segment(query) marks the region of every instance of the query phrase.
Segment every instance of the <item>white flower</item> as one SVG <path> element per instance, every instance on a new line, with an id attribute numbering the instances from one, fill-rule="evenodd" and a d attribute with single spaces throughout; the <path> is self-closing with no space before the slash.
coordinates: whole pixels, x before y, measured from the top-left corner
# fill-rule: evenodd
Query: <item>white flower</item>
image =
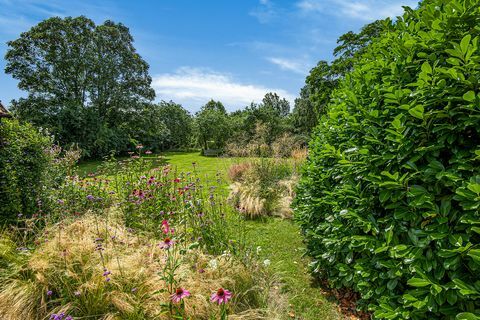
<path id="1" fill-rule="evenodd" d="M 256 251 L 257 256 L 261 251 L 262 250 L 261 246 L 257 246 Z"/>
<path id="2" fill-rule="evenodd" d="M 344 210 L 341 210 L 339 214 L 342 215 L 344 215 L 348 213 L 348 210 L 346 209 L 342 209 Z"/>
<path id="3" fill-rule="evenodd" d="M 218 267 L 218 263 L 216 259 L 211 259 L 213 260 L 210 260 L 208 264 L 211 269 L 216 270 Z"/>
<path id="4" fill-rule="evenodd" d="M 263 262 L 264 266 L 267 267 L 271 264 L 271 261 L 269 259 L 265 259 Z"/>

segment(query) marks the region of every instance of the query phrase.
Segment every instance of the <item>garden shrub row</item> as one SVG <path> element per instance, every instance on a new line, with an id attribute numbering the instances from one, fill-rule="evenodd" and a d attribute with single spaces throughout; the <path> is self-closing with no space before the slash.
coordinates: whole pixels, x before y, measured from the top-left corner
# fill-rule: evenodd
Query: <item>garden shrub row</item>
<path id="1" fill-rule="evenodd" d="M 310 254 L 314 257 L 313 270 L 319 276 L 328 278 L 333 286 L 352 288 L 361 294 L 363 305 L 373 311 L 375 318 L 399 319 L 477 319 L 480 314 L 480 119 L 480 54 L 478 45 L 480 32 L 480 2 L 472 0 L 433 0 L 422 2 L 417 10 L 406 8 L 404 15 L 393 22 L 387 21 L 384 34 L 372 43 L 357 61 L 353 71 L 346 77 L 333 95 L 327 114 L 321 119 L 310 145 L 310 153 L 299 188 L 295 206 L 296 217 L 305 234 Z"/>

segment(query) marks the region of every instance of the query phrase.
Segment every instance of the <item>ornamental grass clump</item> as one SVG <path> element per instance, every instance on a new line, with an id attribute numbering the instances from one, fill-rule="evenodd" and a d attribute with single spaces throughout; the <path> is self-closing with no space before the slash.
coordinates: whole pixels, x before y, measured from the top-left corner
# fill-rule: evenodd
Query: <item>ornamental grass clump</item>
<path id="1" fill-rule="evenodd" d="M 20 319 L 28 320 L 70 316 L 76 319 L 94 315 L 98 319 L 169 319 L 173 316 L 178 315 L 193 319 L 209 319 L 218 313 L 218 309 L 209 302 L 212 291 L 225 287 L 236 293 L 225 310 L 232 315 L 251 312 L 266 305 L 259 280 L 253 276 L 260 271 L 259 267 L 245 265 L 228 253 L 218 256 L 207 255 L 190 243 L 178 243 L 168 248 L 158 247 L 160 240 L 133 232 L 123 225 L 122 213 L 117 209 L 108 211 L 108 219 L 92 214 L 65 221 L 48 229 L 35 251 L 22 253 L 21 258 L 13 255 L 16 250 L 14 242 L 8 240 L 6 233 L 1 237 L 2 261 L 8 261 L 7 265 L 2 265 L 0 288 L 0 318 L 9 320 Z M 98 250 L 98 242 L 102 243 L 102 250 Z M 259 269 L 252 273 L 252 268 Z"/>
<path id="2" fill-rule="evenodd" d="M 314 258 L 312 266 L 316 275 L 327 278 L 333 286 L 352 288 L 361 294 L 364 307 L 374 312 L 375 319 L 477 319 L 480 312 L 480 248 L 480 230 L 478 226 L 480 219 L 480 71 L 479 30 L 480 8 L 477 1 L 432 0 L 421 2 L 417 10 L 408 9 L 394 22 L 385 20 L 383 33 L 358 57 L 351 73 L 347 75 L 333 95 L 327 114 L 320 119 L 310 146 L 296 201 L 296 217 L 306 237 L 309 252 Z"/>
<path id="3" fill-rule="evenodd" d="M 230 191 L 229 200 L 238 211 L 247 217 L 252 219 L 264 216 L 274 215 L 286 218 L 291 217 L 291 213 L 290 205 L 292 201 L 294 193 L 294 189 L 297 179 L 295 162 L 290 159 L 270 158 L 260 158 L 232 165 L 229 170 L 229 176 L 233 183 L 230 186 Z"/>

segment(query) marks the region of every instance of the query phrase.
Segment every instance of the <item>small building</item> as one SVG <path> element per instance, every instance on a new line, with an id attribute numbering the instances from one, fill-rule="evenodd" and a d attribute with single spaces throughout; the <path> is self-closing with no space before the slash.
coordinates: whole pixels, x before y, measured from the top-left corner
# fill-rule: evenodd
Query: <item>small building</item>
<path id="1" fill-rule="evenodd" d="M 3 118 L 10 118 L 11 116 L 11 115 L 2 104 L 0 100 L 0 119 Z"/>

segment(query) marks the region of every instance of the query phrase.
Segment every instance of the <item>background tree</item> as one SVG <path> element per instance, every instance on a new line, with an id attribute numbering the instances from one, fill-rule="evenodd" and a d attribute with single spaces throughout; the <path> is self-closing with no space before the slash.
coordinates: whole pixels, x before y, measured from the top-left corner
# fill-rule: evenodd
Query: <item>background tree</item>
<path id="1" fill-rule="evenodd" d="M 292 113 L 293 122 L 297 132 L 308 135 L 313 129 L 318 122 L 319 116 L 326 113 L 326 107 L 330 101 L 333 90 L 338 87 L 339 81 L 344 78 L 347 73 L 352 71 L 354 64 L 372 41 L 380 36 L 384 32 L 392 29 L 392 21 L 388 18 L 384 20 L 378 20 L 364 26 L 358 34 L 351 31 L 344 34 L 337 40 L 338 45 L 334 50 L 335 59 L 330 63 L 326 61 L 322 60 L 312 69 L 306 79 L 306 84 L 301 90 L 300 97 L 296 99 L 294 109 Z"/>
<path id="2" fill-rule="evenodd" d="M 190 113 L 179 104 L 177 104 L 171 101 L 169 102 L 162 101 L 157 105 L 159 120 L 165 125 L 169 132 L 163 148 L 170 149 L 189 147 L 192 141 L 193 127 L 193 119 Z"/>
<path id="3" fill-rule="evenodd" d="M 271 92 L 266 94 L 264 98 L 262 100 L 263 107 L 273 110 L 276 114 L 277 112 L 280 117 L 285 117 L 289 114 L 290 110 L 290 103 L 284 98 L 280 98 L 277 93 L 273 93 Z"/>
<path id="4" fill-rule="evenodd" d="M 123 24 L 109 21 L 97 26 L 91 19 L 82 16 L 74 18 L 48 18 L 21 35 L 19 39 L 8 42 L 7 63 L 5 71 L 19 81 L 19 88 L 28 92 L 28 96 L 12 103 L 12 109 L 20 117 L 40 126 L 49 128 L 62 144 L 78 143 L 87 155 L 94 156 L 101 155 L 113 148 L 118 151 L 126 148 L 125 141 L 129 140 L 127 133 L 118 129 L 128 127 L 131 112 L 140 112 L 145 103 L 154 98 L 154 92 L 150 85 L 151 79 L 148 73 L 148 65 L 139 55 L 133 46 L 133 39 L 128 30 Z M 118 143 L 111 139 L 119 139 Z"/>
<path id="5" fill-rule="evenodd" d="M 203 149 L 216 148 L 220 149 L 223 148 L 231 133 L 229 119 L 224 107 L 221 103 L 212 100 L 202 107 L 200 111 L 196 113 L 195 122 L 195 126 L 198 142 Z"/>

